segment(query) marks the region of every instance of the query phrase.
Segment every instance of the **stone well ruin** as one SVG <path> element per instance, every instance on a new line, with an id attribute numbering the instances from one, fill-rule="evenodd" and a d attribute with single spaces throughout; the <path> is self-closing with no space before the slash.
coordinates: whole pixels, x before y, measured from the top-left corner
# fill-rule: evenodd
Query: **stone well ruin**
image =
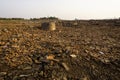
<path id="1" fill-rule="evenodd" d="M 45 22 L 41 24 L 41 29 L 43 30 L 47 30 L 52 31 L 56 30 L 56 26 L 55 22 Z"/>

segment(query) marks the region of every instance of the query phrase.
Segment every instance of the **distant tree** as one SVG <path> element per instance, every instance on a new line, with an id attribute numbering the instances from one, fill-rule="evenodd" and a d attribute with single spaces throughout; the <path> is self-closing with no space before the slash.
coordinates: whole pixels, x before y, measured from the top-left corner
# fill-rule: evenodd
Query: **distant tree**
<path id="1" fill-rule="evenodd" d="M 30 18 L 30 20 L 39 20 L 41 18 Z"/>
<path id="2" fill-rule="evenodd" d="M 46 20 L 50 20 L 48 19 L 53 20 L 59 20 L 57 19 L 59 18 L 55 17 L 49 16 L 51 17 L 45 17 L 39 18 L 43 20 L 45 19 Z"/>
<path id="3" fill-rule="evenodd" d="M 43 18 L 39 18 L 42 19 L 47 19 L 47 17 L 41 17 Z"/>
<path id="4" fill-rule="evenodd" d="M 24 20 L 24 18 L 10 18 L 13 20 Z"/>
<path id="5" fill-rule="evenodd" d="M 49 16 L 51 17 L 47 17 L 35 18 L 30 18 L 30 20 L 58 20 L 58 18 L 56 17 Z"/>
<path id="6" fill-rule="evenodd" d="M 54 19 L 58 20 L 58 18 L 56 17 L 52 17 L 52 16 L 47 19 Z"/>

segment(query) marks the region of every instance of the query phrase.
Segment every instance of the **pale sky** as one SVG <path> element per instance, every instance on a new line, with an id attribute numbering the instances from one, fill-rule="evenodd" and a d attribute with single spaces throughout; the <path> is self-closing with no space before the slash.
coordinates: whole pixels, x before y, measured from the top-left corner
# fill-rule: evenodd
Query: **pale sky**
<path id="1" fill-rule="evenodd" d="M 76 19 L 74 18 L 81 19 L 97 19 L 114 18 L 119 18 L 120 16 L 120 0 L 0 0 L 0 17 L 16 17 L 29 18 L 33 18 L 33 17 L 37 18 L 51 16 L 55 16 L 62 19 Z"/>

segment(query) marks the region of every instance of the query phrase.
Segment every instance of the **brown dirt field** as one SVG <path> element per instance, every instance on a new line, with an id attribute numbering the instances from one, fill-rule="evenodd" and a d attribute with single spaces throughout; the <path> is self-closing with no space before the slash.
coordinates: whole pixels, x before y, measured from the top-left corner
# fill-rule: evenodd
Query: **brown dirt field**
<path id="1" fill-rule="evenodd" d="M 81 23 L 76 27 L 74 25 L 73 27 L 61 26 L 58 25 L 56 30 L 54 31 L 46 31 L 42 30 L 39 28 L 33 26 L 38 26 L 40 22 L 24 21 L 18 22 L 20 21 L 10 21 L 4 22 L 6 21 L 0 21 L 0 80 L 120 80 L 120 26 L 108 25 L 104 25 L 102 22 L 102 25 L 98 24 L 99 20 L 97 24 L 91 24 L 90 22 Z"/>

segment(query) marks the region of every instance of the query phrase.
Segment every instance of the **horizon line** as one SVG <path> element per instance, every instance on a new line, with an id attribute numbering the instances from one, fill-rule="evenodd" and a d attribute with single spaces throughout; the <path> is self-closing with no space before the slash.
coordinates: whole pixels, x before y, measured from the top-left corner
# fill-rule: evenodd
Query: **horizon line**
<path id="1" fill-rule="evenodd" d="M 120 19 L 120 17 L 107 18 L 79 18 L 69 19 L 65 19 L 54 16 L 46 16 L 48 17 L 44 16 L 42 17 L 28 17 L 30 18 L 22 17 L 0 17 L 1 18 L 7 18 L 5 19 L 9 18 L 7 19 L 11 18 L 9 19 L 14 18 L 19 18 L 23 19 L 21 18 L 26 19 L 31 19 L 36 18 L 37 19 L 44 18 L 48 18 L 53 17 L 57 18 L 61 20 L 104 20 L 108 19 L 106 20 L 115 19 Z"/>

